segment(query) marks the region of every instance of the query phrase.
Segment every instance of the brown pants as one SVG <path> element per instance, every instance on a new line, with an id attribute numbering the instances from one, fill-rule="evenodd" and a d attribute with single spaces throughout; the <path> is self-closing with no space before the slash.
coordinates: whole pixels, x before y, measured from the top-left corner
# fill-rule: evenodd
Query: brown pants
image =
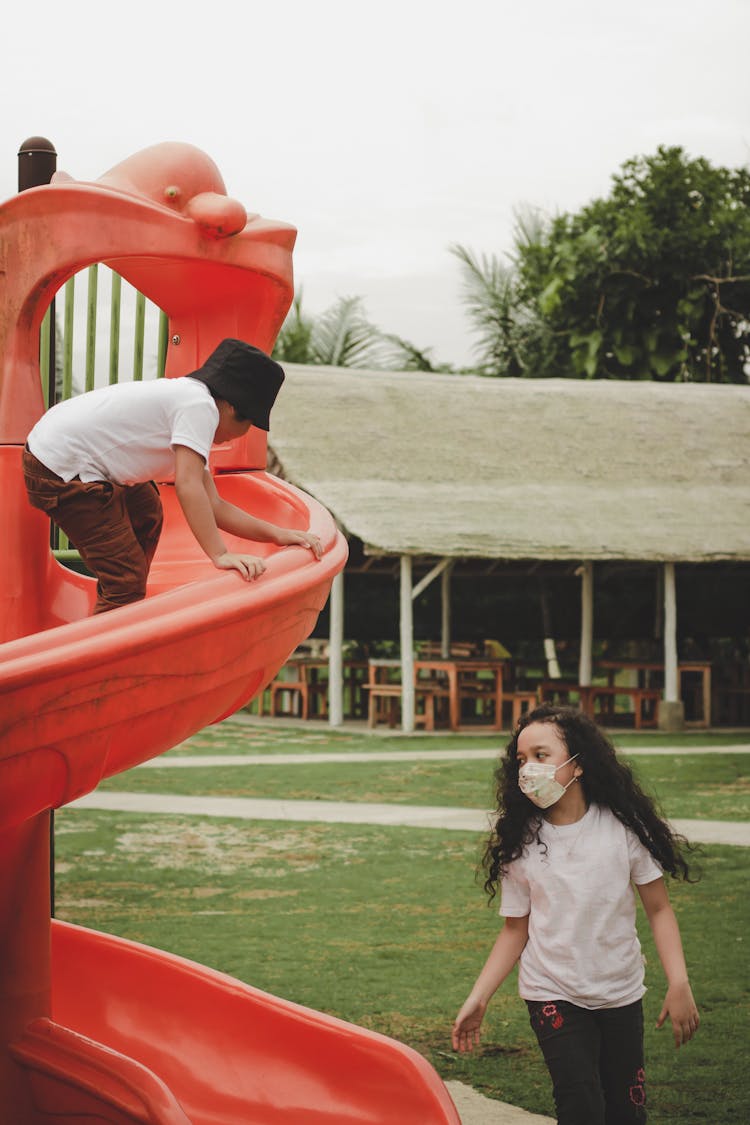
<path id="1" fill-rule="evenodd" d="M 78 550 L 84 563 L 97 579 L 97 596 L 94 613 L 99 613 L 140 600 L 145 596 L 148 573 L 157 547 L 163 522 L 162 507 L 158 489 L 153 481 L 124 487 L 107 481 L 83 482 L 76 478 L 67 483 L 51 471 L 26 448 L 23 455 L 24 478 L 30 503 L 50 516 Z"/>

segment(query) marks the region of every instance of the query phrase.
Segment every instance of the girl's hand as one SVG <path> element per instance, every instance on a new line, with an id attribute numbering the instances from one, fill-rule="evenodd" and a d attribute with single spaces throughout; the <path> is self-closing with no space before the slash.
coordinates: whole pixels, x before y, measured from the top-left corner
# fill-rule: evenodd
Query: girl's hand
<path id="1" fill-rule="evenodd" d="M 669 986 L 662 1009 L 656 1024 L 656 1028 L 661 1028 L 669 1014 L 671 1021 L 676 1049 L 686 1043 L 693 1037 L 699 1026 L 700 1021 L 698 1012 L 688 980 Z"/>
<path id="2" fill-rule="evenodd" d="M 213 563 L 218 569 L 227 570 L 236 569 L 246 581 L 250 581 L 260 576 L 266 570 L 266 564 L 262 558 L 248 555 L 226 552 L 213 559 Z"/>
<path id="3" fill-rule="evenodd" d="M 486 1004 L 470 996 L 462 1007 L 457 1016 L 452 1030 L 452 1043 L 453 1049 L 462 1053 L 473 1050 L 479 1044 L 481 1035 L 481 1025 L 486 1009 Z"/>

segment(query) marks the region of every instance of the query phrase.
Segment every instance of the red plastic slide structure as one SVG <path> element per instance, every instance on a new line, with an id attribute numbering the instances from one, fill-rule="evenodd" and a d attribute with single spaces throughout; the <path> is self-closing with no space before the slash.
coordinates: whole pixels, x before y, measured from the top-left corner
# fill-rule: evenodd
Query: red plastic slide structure
<path id="1" fill-rule="evenodd" d="M 444 1086 L 424 1058 L 400 1043 L 281 1000 L 194 963 L 113 937 L 50 920 L 49 812 L 93 790 L 100 781 L 159 754 L 248 702 L 271 680 L 294 647 L 310 633 L 347 551 L 330 515 L 308 496 L 265 472 L 265 435 L 260 431 L 213 452 L 212 467 L 219 492 L 263 518 L 319 533 L 325 549 L 319 562 L 306 549 L 251 546 L 267 556 L 267 571 L 252 584 L 209 566 L 189 533 L 169 484 L 162 487 L 166 523 L 145 601 L 92 618 L 93 580 L 61 566 L 50 551 L 48 520 L 26 503 L 20 457 L 27 433 L 44 410 L 39 369 L 39 325 L 53 295 L 71 275 L 95 261 L 110 266 L 163 309 L 169 317 L 168 378 L 195 369 L 223 337 L 237 337 L 270 351 L 291 300 L 293 228 L 261 219 L 228 197 L 216 165 L 192 145 L 162 144 L 133 156 L 92 184 L 61 178 L 13 197 L 0 214 L 0 1125 L 355 1125 L 457 1125 L 459 1119 Z"/>

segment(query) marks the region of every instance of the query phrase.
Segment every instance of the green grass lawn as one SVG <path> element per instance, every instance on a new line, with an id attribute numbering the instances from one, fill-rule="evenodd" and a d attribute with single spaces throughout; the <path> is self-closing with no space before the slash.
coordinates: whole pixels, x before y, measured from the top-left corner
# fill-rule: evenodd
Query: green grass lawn
<path id="1" fill-rule="evenodd" d="M 471 833 L 363 826 L 262 822 L 95 812 L 65 808 L 57 813 L 57 916 L 164 948 L 220 969 L 271 992 L 402 1039 L 425 1054 L 445 1079 L 459 1079 L 488 1094 L 540 1113 L 553 1114 L 547 1075 L 512 979 L 507 981 L 490 1007 L 483 1046 L 475 1056 L 454 1056 L 448 1043 L 452 1020 L 488 953 L 499 924 L 495 908 L 489 910 L 474 875 L 484 840 Z M 639 927 L 647 956 L 647 1069 L 653 1125 L 705 1122 L 715 1125 L 750 1120 L 745 1073 L 744 1031 L 748 1015 L 746 874 L 750 848 L 704 847 L 702 881 L 694 886 L 671 884 L 703 1024 L 695 1041 L 676 1053 L 669 1029 L 653 1030 L 665 987 L 644 919 Z M 256 795 L 310 796 L 482 807 L 490 791 L 492 762 L 460 762 L 241 767 L 232 770 L 174 769 L 132 771 L 109 784 L 130 790 L 143 784 L 160 792 L 249 791 Z M 744 755 L 703 755 L 685 758 L 636 756 L 631 760 L 645 784 L 662 797 L 667 815 L 749 819 Z M 284 749 L 350 749 L 424 748 L 425 739 L 407 739 L 317 735 L 313 743 L 296 731 L 299 744 Z M 246 726 L 225 724 L 190 740 L 192 752 L 238 752 L 235 740 L 249 736 Z M 267 738 L 268 754 L 280 752 L 279 739 Z M 428 745 L 448 749 L 441 739 Z"/>
<path id="2" fill-rule="evenodd" d="M 241 715 L 207 728 L 167 753 L 173 756 L 214 754 L 334 752 L 339 753 L 370 751 L 485 749 L 500 750 L 506 746 L 509 736 L 507 732 L 485 734 L 444 732 L 432 734 L 417 733 L 410 735 L 386 732 L 382 726 L 373 730 L 354 731 L 331 728 L 324 722 L 303 727 L 286 726 L 280 721 L 260 722 L 245 718 Z M 714 732 L 694 731 L 669 734 L 655 730 L 636 732 L 624 730 L 613 733 L 615 744 L 622 747 L 692 746 L 750 744 L 750 730 L 740 734 L 730 731 Z"/>

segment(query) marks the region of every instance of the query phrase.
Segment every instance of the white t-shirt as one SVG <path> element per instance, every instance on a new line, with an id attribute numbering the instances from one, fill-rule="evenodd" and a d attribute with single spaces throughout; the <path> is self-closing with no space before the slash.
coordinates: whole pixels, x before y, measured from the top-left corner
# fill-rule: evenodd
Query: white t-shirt
<path id="1" fill-rule="evenodd" d="M 500 914 L 509 917 L 529 917 L 529 938 L 520 959 L 519 994 L 526 1000 L 566 1000 L 587 1010 L 623 1006 L 640 999 L 645 992 L 643 958 L 636 930 L 636 905 L 633 884 L 646 884 L 662 876 L 662 871 L 646 848 L 606 807 L 591 805 L 583 818 L 574 824 L 555 827 L 545 820 L 539 834 L 548 851 L 534 842 L 527 846 L 502 879 Z"/>
<path id="2" fill-rule="evenodd" d="M 82 482 L 106 480 L 125 485 L 151 480 L 162 481 L 174 479 L 174 445 L 184 445 L 195 451 L 207 462 L 219 420 L 218 409 L 206 385 L 188 376 L 112 385 L 85 393 L 55 405 L 37 422 L 27 438 L 29 449 L 49 469 L 66 481 L 79 477 Z"/>

